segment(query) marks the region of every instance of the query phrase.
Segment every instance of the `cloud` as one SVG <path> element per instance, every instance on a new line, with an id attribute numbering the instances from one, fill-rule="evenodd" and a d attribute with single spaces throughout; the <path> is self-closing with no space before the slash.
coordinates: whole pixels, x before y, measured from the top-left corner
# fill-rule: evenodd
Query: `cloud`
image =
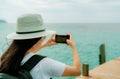
<path id="1" fill-rule="evenodd" d="M 4 18 L 10 21 L 11 22 L 15 22 L 15 20 L 17 20 L 12 18 L 16 18 L 20 15 L 26 13 L 38 13 L 42 14 L 43 18 L 44 18 L 45 22 L 120 22 L 120 1 L 118 0 L 85 0 L 52 0 L 1 0 L 0 3 L 0 9 L 1 13 L 0 18 Z"/>
<path id="2" fill-rule="evenodd" d="M 92 0 L 95 2 L 103 2 L 101 3 L 106 2 L 116 2 L 120 0 L 113 0 L 115 1 L 111 0 Z"/>

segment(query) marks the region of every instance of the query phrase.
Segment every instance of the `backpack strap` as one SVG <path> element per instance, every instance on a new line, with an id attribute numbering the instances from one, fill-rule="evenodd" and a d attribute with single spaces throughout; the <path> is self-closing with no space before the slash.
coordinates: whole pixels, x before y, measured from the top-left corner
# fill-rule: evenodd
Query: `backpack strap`
<path id="1" fill-rule="evenodd" d="M 29 71 L 40 61 L 44 58 L 46 57 L 44 56 L 38 55 L 34 55 L 24 64 L 22 64 L 24 65 L 20 67 L 24 68 L 28 71 Z"/>

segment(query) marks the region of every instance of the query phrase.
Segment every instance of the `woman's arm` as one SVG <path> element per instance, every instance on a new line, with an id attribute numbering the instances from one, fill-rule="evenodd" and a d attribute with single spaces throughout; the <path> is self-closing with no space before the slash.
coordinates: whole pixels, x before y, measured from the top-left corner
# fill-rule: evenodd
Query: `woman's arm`
<path id="1" fill-rule="evenodd" d="M 29 53 L 30 52 L 35 53 L 41 49 L 49 46 L 56 45 L 58 43 L 55 42 L 54 35 L 55 37 L 54 33 L 44 44 L 43 42 L 45 38 L 46 37 L 42 37 L 35 45 L 32 45 L 34 46 L 30 48 L 27 52 Z"/>
<path id="2" fill-rule="evenodd" d="M 70 39 L 68 40 L 67 41 L 67 45 L 68 45 L 72 48 L 73 54 L 73 66 L 70 66 L 66 65 L 65 69 L 62 75 L 63 76 L 77 76 L 81 74 L 81 69 L 79 56 L 74 42 L 72 36 L 73 35 L 67 34 L 70 35 Z M 54 45 L 58 44 L 55 42 L 54 36 L 56 35 L 52 35 L 50 39 L 46 42 L 43 44 L 42 44 L 44 39 L 46 38 L 44 37 L 42 37 L 31 49 L 30 47 L 30 51 L 29 49 L 28 52 L 32 52 L 35 53 L 39 50 L 45 47 Z"/>
<path id="3" fill-rule="evenodd" d="M 70 37 L 71 38 L 67 40 L 67 45 L 71 47 L 72 48 L 73 56 L 73 66 L 70 66 L 66 65 L 65 69 L 62 75 L 63 76 L 79 76 L 81 74 L 81 70 L 80 59 L 78 54 L 77 49 L 75 45 L 74 41 L 72 37 L 72 35 L 68 34 Z M 43 48 L 49 46 L 56 45 L 57 43 L 55 41 L 54 36 L 56 35 L 52 35 L 50 39 L 40 47 Z"/>
<path id="4" fill-rule="evenodd" d="M 40 46 L 40 49 L 50 46 L 56 45 L 58 43 L 56 43 L 54 38 L 55 36 L 55 34 L 53 34 L 47 41 Z"/>
<path id="5" fill-rule="evenodd" d="M 74 42 L 72 36 L 73 35 L 68 34 L 70 35 L 70 39 L 68 40 L 67 41 L 67 45 L 68 45 L 72 48 L 73 56 L 73 66 L 66 66 L 66 67 L 63 74 L 61 75 L 64 76 L 79 76 L 81 73 L 81 68 L 79 56 Z"/>

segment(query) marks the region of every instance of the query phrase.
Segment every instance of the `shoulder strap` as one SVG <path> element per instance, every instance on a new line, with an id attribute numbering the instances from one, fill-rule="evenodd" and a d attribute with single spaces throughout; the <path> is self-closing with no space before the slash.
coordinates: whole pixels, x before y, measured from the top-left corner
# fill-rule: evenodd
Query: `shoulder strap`
<path id="1" fill-rule="evenodd" d="M 20 67 L 27 69 L 29 71 L 40 61 L 44 58 L 46 57 L 44 56 L 38 55 L 34 55 L 22 66 Z"/>

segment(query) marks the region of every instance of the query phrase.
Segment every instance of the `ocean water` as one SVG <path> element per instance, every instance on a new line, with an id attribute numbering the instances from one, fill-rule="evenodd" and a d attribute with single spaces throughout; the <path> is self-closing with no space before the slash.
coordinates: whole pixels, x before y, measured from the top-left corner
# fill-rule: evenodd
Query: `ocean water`
<path id="1" fill-rule="evenodd" d="M 99 46 L 104 43 L 105 44 L 106 52 L 106 61 L 109 61 L 115 58 L 120 56 L 120 23 L 47 23 L 45 25 L 47 29 L 56 30 L 58 34 L 62 34 L 71 33 L 73 35 L 75 43 L 76 43 L 77 49 L 80 57 L 81 65 L 84 63 L 88 63 L 89 64 L 89 68 L 90 70 L 98 66 L 99 64 Z M 64 44 L 58 44 L 58 45 L 45 48 L 40 50 L 38 53 L 39 54 L 45 55 L 58 61 L 65 63 L 69 65 L 72 65 L 73 57 L 72 52 L 70 47 Z M 16 24 L 0 24 L 0 57 L 9 45 L 11 40 L 6 39 L 6 35 L 10 33 L 15 31 L 16 27 Z M 52 78 L 55 79 L 73 79 L 76 77 L 60 77 L 58 78 Z M 48 37 L 49 39 L 49 36 Z"/>

